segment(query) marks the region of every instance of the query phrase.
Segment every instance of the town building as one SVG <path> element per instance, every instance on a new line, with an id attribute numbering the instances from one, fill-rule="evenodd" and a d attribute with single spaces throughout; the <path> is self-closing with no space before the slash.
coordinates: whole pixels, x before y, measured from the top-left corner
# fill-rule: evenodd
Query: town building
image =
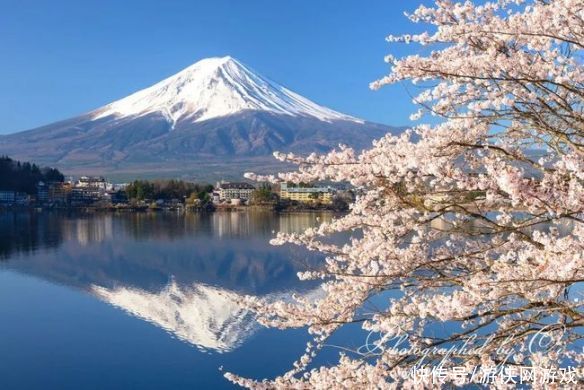
<path id="1" fill-rule="evenodd" d="M 217 185 L 219 196 L 220 201 L 230 201 L 233 199 L 239 199 L 243 201 L 247 201 L 250 199 L 255 188 L 254 186 L 248 183 L 243 182 L 235 183 L 224 182 Z"/>
<path id="2" fill-rule="evenodd" d="M 100 176 L 81 176 L 75 185 L 75 187 L 80 188 L 94 188 L 99 189 L 105 192 L 107 190 L 113 190 L 113 185 L 107 182 L 105 178 Z"/>
<path id="3" fill-rule="evenodd" d="M 333 189 L 329 187 L 302 187 L 290 186 L 286 183 L 282 183 L 280 186 L 280 198 L 305 203 L 313 203 L 332 204 L 333 198 Z"/>
<path id="4" fill-rule="evenodd" d="M 71 183 L 67 182 L 55 182 L 51 183 L 48 183 L 48 202 L 52 204 L 64 205 L 68 204 L 71 191 L 73 187 Z"/>
<path id="5" fill-rule="evenodd" d="M 220 201 L 220 195 L 219 191 L 213 191 L 211 197 L 213 203 L 219 203 Z"/>
<path id="6" fill-rule="evenodd" d="M 14 202 L 15 194 L 15 192 L 13 191 L 0 191 L 0 203 L 10 203 Z"/>
<path id="7" fill-rule="evenodd" d="M 41 181 L 37 185 L 37 194 L 36 198 L 37 202 L 41 204 L 64 205 L 68 204 L 71 191 L 73 187 L 70 182 L 50 182 L 46 183 Z"/>
<path id="8" fill-rule="evenodd" d="M 2 190 L 0 193 L 0 204 L 11 205 L 18 204 L 22 205 L 28 203 L 28 195 L 20 192 L 7 190 Z"/>
<path id="9" fill-rule="evenodd" d="M 93 187 L 73 187 L 70 193 L 70 204 L 74 206 L 87 205 L 91 204 L 100 200 L 104 197 L 104 193 L 101 189 Z"/>
<path id="10" fill-rule="evenodd" d="M 111 193 L 115 190 L 114 185 L 108 182 L 104 177 L 98 176 L 81 176 L 74 185 L 70 192 L 69 199 L 71 205 L 88 205 L 100 201 L 111 201 Z"/>
<path id="11" fill-rule="evenodd" d="M 36 199 L 38 203 L 44 204 L 48 202 L 49 195 L 48 188 L 48 184 L 41 181 L 40 180 L 37 184 L 37 195 Z"/>

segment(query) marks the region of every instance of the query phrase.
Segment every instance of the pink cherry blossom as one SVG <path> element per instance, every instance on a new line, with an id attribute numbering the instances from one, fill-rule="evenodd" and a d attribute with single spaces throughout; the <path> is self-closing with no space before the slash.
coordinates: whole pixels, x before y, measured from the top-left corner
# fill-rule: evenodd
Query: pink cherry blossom
<path id="1" fill-rule="evenodd" d="M 467 367 L 499 361 L 498 349 L 509 336 L 516 336 L 505 346 L 516 351 L 515 364 L 556 367 L 566 358 L 582 363 L 582 353 L 572 347 L 582 337 L 584 324 L 582 285 L 584 278 L 584 71 L 582 60 L 584 41 L 584 3 L 580 0 L 494 0 L 481 2 L 437 0 L 433 7 L 419 6 L 408 18 L 429 28 L 424 33 L 387 38 L 393 44 L 422 44 L 434 50 L 401 58 L 386 56 L 390 74 L 371 84 L 374 89 L 400 82 L 413 82 L 424 88 L 414 99 L 419 109 L 413 114 L 416 120 L 432 115 L 441 119 L 430 124 L 417 124 L 399 136 L 386 135 L 360 154 L 345 146 L 324 155 L 299 156 L 277 153 L 276 158 L 298 164 L 297 170 L 272 176 L 247 175 L 255 180 L 306 182 L 325 180 L 353 185 L 359 194 L 347 215 L 300 234 L 279 234 L 271 242 L 276 245 L 299 245 L 328 255 L 323 265 L 300 274 L 301 279 L 322 280 L 322 295 L 272 303 L 250 296 L 246 300 L 264 325 L 281 328 L 307 328 L 314 340 L 288 372 L 269 380 L 246 379 L 230 372 L 227 379 L 249 388 L 418 388 L 416 383 L 400 374 L 401 369 L 414 367 L 422 357 L 418 355 L 397 356 L 389 352 L 366 358 L 356 353 L 341 355 L 335 365 L 315 368 L 311 362 L 330 336 L 347 323 L 359 322 L 365 330 L 378 332 L 388 337 L 407 331 L 412 346 L 437 346 L 461 340 L 465 334 L 480 334 L 478 342 L 494 337 L 477 356 L 462 356 L 456 364 Z M 551 354 L 531 354 L 525 349 L 530 336 L 547 326 L 563 348 Z M 459 326 L 459 330 L 431 338 L 430 328 L 446 324 Z M 355 233 L 346 243 L 334 244 L 326 239 L 339 232 Z M 375 298 L 375 310 L 368 304 Z"/>

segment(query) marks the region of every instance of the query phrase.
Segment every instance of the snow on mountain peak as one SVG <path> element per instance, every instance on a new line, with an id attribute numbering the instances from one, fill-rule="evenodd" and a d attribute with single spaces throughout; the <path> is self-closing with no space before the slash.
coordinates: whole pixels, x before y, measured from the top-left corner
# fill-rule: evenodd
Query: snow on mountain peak
<path id="1" fill-rule="evenodd" d="M 319 105 L 261 76 L 237 60 L 229 56 L 202 59 L 178 73 L 148 88 L 144 89 L 95 111 L 93 118 L 97 119 L 113 115 L 117 117 L 140 116 L 157 112 L 165 116 L 173 126 L 179 121 L 201 122 L 210 119 L 230 115 L 249 110 L 270 112 L 285 115 L 314 117 L 324 121 L 342 120 L 363 123 L 363 121 Z"/>

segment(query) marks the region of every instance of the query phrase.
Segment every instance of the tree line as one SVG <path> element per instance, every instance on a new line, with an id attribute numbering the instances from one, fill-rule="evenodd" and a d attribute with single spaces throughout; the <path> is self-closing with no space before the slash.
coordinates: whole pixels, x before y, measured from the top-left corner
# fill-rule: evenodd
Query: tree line
<path id="1" fill-rule="evenodd" d="M 48 182 L 64 182 L 64 175 L 57 169 L 49 167 L 40 167 L 34 163 L 17 161 L 12 159 L 7 156 L 0 156 L 0 190 L 22 192 L 31 195 L 37 193 L 37 185 L 39 181 Z"/>
<path id="2" fill-rule="evenodd" d="M 166 199 L 177 199 L 181 200 L 190 197 L 194 195 L 200 199 L 206 199 L 208 193 L 212 192 L 213 186 L 209 184 L 193 183 L 180 180 L 156 180 L 152 181 L 146 180 L 135 180 L 126 187 L 126 192 L 129 199 L 140 200 L 151 199 L 149 200 Z"/>

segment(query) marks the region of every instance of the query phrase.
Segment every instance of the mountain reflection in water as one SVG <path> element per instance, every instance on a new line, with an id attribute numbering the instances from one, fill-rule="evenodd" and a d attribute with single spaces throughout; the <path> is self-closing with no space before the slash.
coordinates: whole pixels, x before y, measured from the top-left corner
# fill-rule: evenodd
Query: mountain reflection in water
<path id="1" fill-rule="evenodd" d="M 270 246 L 268 242 L 276 231 L 301 231 L 333 217 L 328 213 L 277 214 L 266 212 L 195 214 L 156 213 L 90 214 L 44 212 L 0 213 L 0 267 L 85 291 L 99 299 L 166 330 L 177 338 L 203 349 L 225 352 L 238 347 L 257 327 L 250 313 L 241 307 L 241 297 L 246 294 L 283 298 L 293 291 L 302 294 L 314 294 L 319 286 L 297 280 L 296 273 L 320 258 L 299 248 Z"/>

